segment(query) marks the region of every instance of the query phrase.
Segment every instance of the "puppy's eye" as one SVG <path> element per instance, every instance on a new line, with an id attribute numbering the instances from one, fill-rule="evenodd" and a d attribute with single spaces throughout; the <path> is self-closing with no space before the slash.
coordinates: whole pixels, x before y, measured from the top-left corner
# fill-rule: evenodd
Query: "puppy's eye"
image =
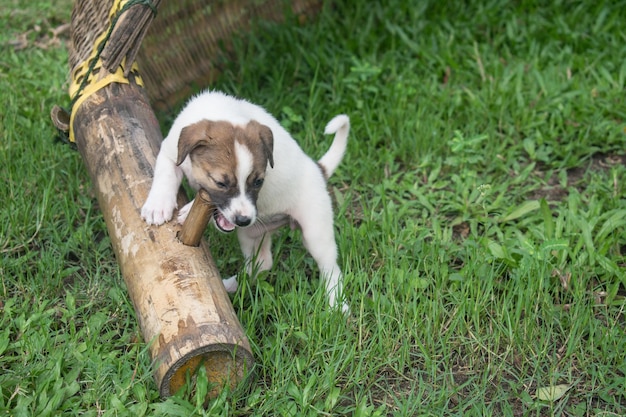
<path id="1" fill-rule="evenodd" d="M 264 179 L 262 178 L 258 178 L 253 181 L 252 186 L 255 188 L 259 188 L 263 185 L 264 181 Z"/>
<path id="2" fill-rule="evenodd" d="M 216 186 L 221 189 L 226 189 L 228 188 L 228 184 L 226 182 L 220 181 L 215 181 Z"/>
<path id="3" fill-rule="evenodd" d="M 225 190 L 229 188 L 230 186 L 230 182 L 228 176 L 219 174 L 214 176 L 209 173 L 207 173 L 207 179 L 215 185 L 218 189 Z"/>

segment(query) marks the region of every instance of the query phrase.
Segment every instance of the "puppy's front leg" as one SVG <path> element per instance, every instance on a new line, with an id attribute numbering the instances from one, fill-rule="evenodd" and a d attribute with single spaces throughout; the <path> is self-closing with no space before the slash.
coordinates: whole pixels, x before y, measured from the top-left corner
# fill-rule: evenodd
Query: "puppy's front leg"
<path id="1" fill-rule="evenodd" d="M 247 272 L 251 275 L 255 272 L 259 272 L 271 269 L 273 262 L 271 251 L 271 233 L 266 233 L 252 232 L 251 228 L 249 229 L 238 228 L 237 230 L 240 246 L 245 259 Z"/>
<path id="2" fill-rule="evenodd" d="M 153 182 L 147 199 L 141 210 L 141 217 L 149 224 L 161 225 L 172 218 L 173 212 L 177 207 L 176 196 L 182 180 L 183 173 L 180 167 L 176 166 L 175 162 L 165 155 L 165 152 L 160 151 L 157 157 L 154 172 Z"/>

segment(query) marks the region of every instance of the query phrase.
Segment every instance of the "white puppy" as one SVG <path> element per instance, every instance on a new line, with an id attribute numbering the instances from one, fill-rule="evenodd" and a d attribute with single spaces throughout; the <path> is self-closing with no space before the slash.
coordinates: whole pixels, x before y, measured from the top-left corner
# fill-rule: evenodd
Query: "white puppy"
<path id="1" fill-rule="evenodd" d="M 247 265 L 248 272 L 268 270 L 272 267 L 271 232 L 286 224 L 301 228 L 305 246 L 318 264 L 331 306 L 340 305 L 344 312 L 348 308 L 342 301 L 342 275 L 337 262 L 337 250 L 334 236 L 332 203 L 326 188 L 326 181 L 333 173 L 345 153 L 350 124 L 347 115 L 338 115 L 329 122 L 325 130 L 326 134 L 336 134 L 331 147 L 317 163 L 307 156 L 284 128 L 265 110 L 258 105 L 217 92 L 204 92 L 190 100 L 175 120 L 168 135 L 164 140 L 157 158 L 151 190 L 141 212 L 142 218 L 149 224 L 159 225 L 170 220 L 177 206 L 176 197 L 184 173 L 193 189 L 206 189 L 216 209 L 213 217 L 215 226 L 223 232 L 236 231 Z M 191 203 L 179 210 L 178 220 L 181 224 L 187 216 Z M 227 286 L 236 288 L 236 280 L 224 280 Z M 251 264 L 255 255 L 257 264 Z"/>

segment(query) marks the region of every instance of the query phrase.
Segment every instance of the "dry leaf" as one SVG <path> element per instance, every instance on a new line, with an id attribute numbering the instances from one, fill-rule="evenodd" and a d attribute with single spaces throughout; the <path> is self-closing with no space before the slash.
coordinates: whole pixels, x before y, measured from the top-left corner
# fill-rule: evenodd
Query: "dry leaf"
<path id="1" fill-rule="evenodd" d="M 557 385 L 538 388 L 536 392 L 536 399 L 543 401 L 548 401 L 553 402 L 561 398 L 571 387 L 570 385 L 564 384 Z"/>

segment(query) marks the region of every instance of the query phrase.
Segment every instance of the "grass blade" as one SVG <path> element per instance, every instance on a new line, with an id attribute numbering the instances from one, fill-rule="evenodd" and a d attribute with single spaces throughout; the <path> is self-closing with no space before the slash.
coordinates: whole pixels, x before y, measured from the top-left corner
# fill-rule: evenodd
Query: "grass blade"
<path id="1" fill-rule="evenodd" d="M 540 208 L 540 202 L 536 200 L 531 200 L 523 203 L 515 208 L 512 212 L 500 219 L 500 222 L 507 222 L 518 219 Z"/>

